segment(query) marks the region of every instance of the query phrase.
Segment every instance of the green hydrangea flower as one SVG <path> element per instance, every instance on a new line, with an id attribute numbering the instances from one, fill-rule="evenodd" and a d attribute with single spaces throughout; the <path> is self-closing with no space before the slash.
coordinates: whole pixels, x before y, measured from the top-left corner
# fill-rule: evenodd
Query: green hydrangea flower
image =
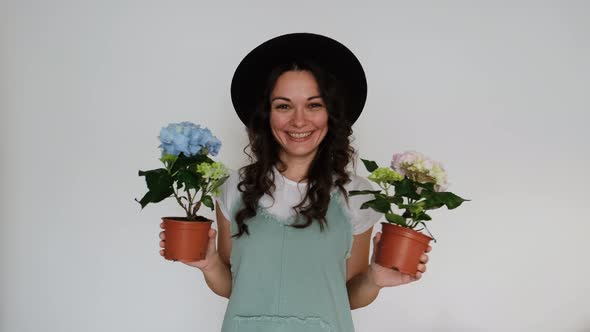
<path id="1" fill-rule="evenodd" d="M 229 174 L 228 170 L 222 163 L 218 162 L 208 163 L 209 162 L 204 162 L 197 165 L 197 172 L 201 174 L 204 179 L 213 180 L 217 180 Z"/>
<path id="2" fill-rule="evenodd" d="M 217 187 L 211 191 L 211 195 L 213 195 L 215 197 L 220 197 L 221 193 L 222 195 L 221 188 L 222 187 Z"/>
<path id="3" fill-rule="evenodd" d="M 368 177 L 368 179 L 377 183 L 390 183 L 403 180 L 404 176 L 388 167 L 379 167 L 372 172 Z"/>

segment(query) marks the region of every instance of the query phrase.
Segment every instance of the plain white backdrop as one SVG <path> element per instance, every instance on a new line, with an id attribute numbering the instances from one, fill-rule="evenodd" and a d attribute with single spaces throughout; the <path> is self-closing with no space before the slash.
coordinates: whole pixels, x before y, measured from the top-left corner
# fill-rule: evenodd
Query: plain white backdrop
<path id="1" fill-rule="evenodd" d="M 587 239 L 590 235 L 588 197 L 590 158 L 588 123 L 590 119 L 590 3 L 586 1 L 426 1 L 415 2 L 267 1 L 233 2 L 189 1 L 10 1 L 0 1 L 0 218 L 0 332 L 55 331 L 219 331 L 227 300 L 210 292 L 199 270 L 165 260 L 158 255 L 159 217 L 179 214 L 183 210 L 171 200 L 141 209 L 133 198 L 141 198 L 147 187 L 137 171 L 160 167 L 157 134 L 165 124 L 187 120 L 208 126 L 223 143 L 218 159 L 235 169 L 245 164 L 246 131 L 232 109 L 229 88 L 235 66 L 253 47 L 274 36 L 292 32 L 315 32 L 340 40 L 358 56 L 367 74 L 369 90 L 366 108 L 353 129 L 359 156 L 386 165 L 393 153 L 414 149 L 441 161 L 449 173 L 450 191 L 472 200 L 455 210 L 437 209 L 429 226 L 436 239 L 425 276 L 414 284 L 384 289 L 370 306 L 352 311 L 357 331 L 590 331 L 590 295 Z M 358 162 L 358 175 L 368 174 Z"/>

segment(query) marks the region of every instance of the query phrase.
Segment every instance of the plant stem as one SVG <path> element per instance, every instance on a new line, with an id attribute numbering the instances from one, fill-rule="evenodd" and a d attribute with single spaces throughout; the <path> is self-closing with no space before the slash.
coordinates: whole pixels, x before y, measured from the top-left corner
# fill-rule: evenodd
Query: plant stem
<path id="1" fill-rule="evenodd" d="M 193 215 L 197 215 L 196 214 L 200 207 L 202 203 L 200 202 L 202 201 L 198 201 L 198 203 L 197 201 L 193 210 Z"/>
<path id="2" fill-rule="evenodd" d="M 386 185 L 382 185 L 380 181 L 378 184 L 381 189 L 385 191 L 386 196 L 390 196 L 389 195 L 388 189 L 392 186 L 387 183 L 384 184 Z M 391 208 L 391 204 L 390 202 L 389 211 L 391 213 L 393 213 L 393 210 Z M 375 197 L 376 198 L 377 198 L 376 194 Z"/>
<path id="3" fill-rule="evenodd" d="M 174 188 L 173 187 L 173 192 L 175 197 L 177 201 L 185 211 L 187 214 L 188 217 L 189 212 L 186 207 L 182 204 L 182 202 L 176 192 Z"/>
<path id="4" fill-rule="evenodd" d="M 188 211 L 191 211 L 191 208 L 193 204 L 193 197 L 191 196 L 190 189 L 188 188 L 186 188 L 186 191 L 188 195 L 189 199 Z"/>
<path id="5" fill-rule="evenodd" d="M 196 202 L 192 212 L 193 215 L 196 215 L 202 204 L 202 200 L 204 196 L 208 194 L 209 192 L 208 188 L 210 183 L 206 182 L 204 186 L 201 187 L 201 195 L 200 199 Z M 195 199 L 197 194 L 195 191 Z"/>

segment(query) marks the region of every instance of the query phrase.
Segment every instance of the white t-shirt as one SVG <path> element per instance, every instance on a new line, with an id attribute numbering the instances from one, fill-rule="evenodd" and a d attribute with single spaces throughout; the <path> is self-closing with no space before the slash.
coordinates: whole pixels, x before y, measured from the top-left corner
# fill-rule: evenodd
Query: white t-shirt
<path id="1" fill-rule="evenodd" d="M 306 182 L 298 183 L 285 177 L 274 166 L 275 182 L 276 189 L 273 193 L 275 199 L 273 205 L 273 198 L 266 194 L 261 197 L 259 203 L 261 207 L 266 208 L 268 212 L 280 218 L 286 219 L 295 214 L 293 207 L 300 203 L 305 194 L 306 186 Z M 384 215 L 370 208 L 364 209 L 360 209 L 360 205 L 364 202 L 374 198 L 372 195 L 358 195 L 354 196 L 349 196 L 349 202 L 350 208 L 344 203 L 344 207 L 349 214 L 352 225 L 353 235 L 361 234 L 367 230 L 381 219 Z M 219 205 L 221 212 L 227 220 L 233 221 L 233 216 L 230 216 L 229 210 L 239 198 L 240 193 L 237 188 L 239 181 L 239 172 L 236 170 L 230 170 L 230 176 L 220 188 L 220 195 L 215 198 Z M 376 190 L 368 179 L 350 173 L 351 181 L 343 186 L 347 191 L 354 190 Z M 332 190 L 339 190 L 336 186 Z"/>

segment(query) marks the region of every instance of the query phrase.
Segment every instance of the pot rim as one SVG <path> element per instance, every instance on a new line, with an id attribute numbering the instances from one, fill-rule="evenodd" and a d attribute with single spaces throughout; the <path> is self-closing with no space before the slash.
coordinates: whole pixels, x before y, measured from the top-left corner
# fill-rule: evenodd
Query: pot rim
<path id="1" fill-rule="evenodd" d="M 206 219 L 207 220 L 182 220 L 188 218 L 186 217 L 170 216 L 162 217 L 160 218 L 164 221 L 170 221 L 182 223 L 202 223 L 213 222 L 213 220 L 200 215 L 196 216 L 199 217 Z"/>
<path id="2" fill-rule="evenodd" d="M 381 222 L 381 224 L 385 225 L 385 224 L 397 227 L 397 230 L 401 230 L 404 234 L 404 235 L 408 235 L 406 237 L 418 240 L 423 240 L 420 242 L 426 241 L 426 243 L 430 242 L 433 238 L 423 233 L 410 228 L 404 227 L 393 223 L 385 222 Z"/>

